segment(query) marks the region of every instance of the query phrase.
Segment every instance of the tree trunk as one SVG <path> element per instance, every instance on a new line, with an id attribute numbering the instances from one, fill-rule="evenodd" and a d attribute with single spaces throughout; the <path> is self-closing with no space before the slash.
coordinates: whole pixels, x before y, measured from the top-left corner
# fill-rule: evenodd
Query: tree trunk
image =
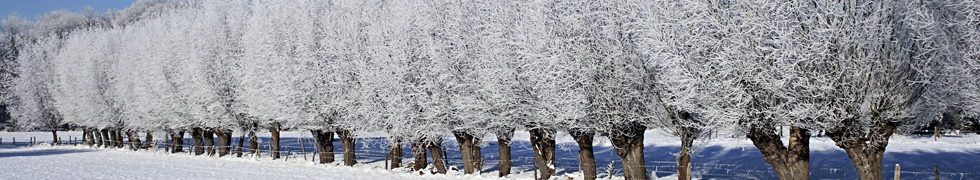
<path id="1" fill-rule="evenodd" d="M 93 133 L 95 137 L 95 141 L 96 145 L 95 147 L 102 147 L 104 142 L 103 139 L 101 131 L 98 129 L 93 129 Z"/>
<path id="2" fill-rule="evenodd" d="M 80 128 L 83 129 L 83 141 L 82 139 L 83 145 L 91 145 L 90 141 L 89 136 L 88 136 L 90 132 L 89 128 L 84 127 Z"/>
<path id="3" fill-rule="evenodd" d="M 270 128 L 272 147 L 270 147 L 271 151 L 271 155 L 272 159 L 276 159 L 280 158 L 280 152 L 279 154 L 280 148 L 280 125 L 277 121 L 277 123 L 273 123 L 273 124 Z"/>
<path id="4" fill-rule="evenodd" d="M 747 136 L 761 152 L 764 158 L 773 168 L 780 179 L 794 179 L 804 180 L 809 178 L 809 134 L 808 130 L 800 128 L 794 126 L 790 128 L 789 147 L 784 146 L 779 135 L 775 133 L 775 128 L 771 126 L 753 126 L 749 128 Z"/>
<path id="5" fill-rule="evenodd" d="M 172 153 L 176 153 L 183 152 L 183 143 L 185 131 L 179 131 L 171 136 L 172 141 L 171 144 L 171 148 L 173 148 Z"/>
<path id="6" fill-rule="evenodd" d="M 395 141 L 392 145 L 389 152 L 391 159 L 390 167 L 393 169 L 396 168 L 401 167 L 403 156 L 403 150 L 402 146 L 403 146 L 402 142 L 400 138 L 399 138 L 395 140 Z"/>
<path id="7" fill-rule="evenodd" d="M 317 150 L 319 151 L 319 163 L 321 164 L 330 163 L 334 162 L 335 157 L 334 150 L 333 142 L 334 138 L 334 132 L 329 131 L 317 130 L 311 130 L 311 133 L 314 135 L 317 146 Z"/>
<path id="8" fill-rule="evenodd" d="M 245 137 L 245 133 L 243 133 L 240 137 L 238 142 L 237 153 L 237 157 L 242 157 L 243 155 L 243 146 Z"/>
<path id="9" fill-rule="evenodd" d="M 133 131 L 127 131 L 126 134 L 127 135 L 129 139 L 129 143 L 128 144 L 130 147 L 130 149 L 135 151 L 140 150 L 138 149 L 142 147 L 142 144 L 140 140 L 137 132 Z"/>
<path id="10" fill-rule="evenodd" d="M 415 158 L 413 170 L 416 171 L 424 169 L 427 165 L 428 165 L 426 156 L 427 156 L 425 145 L 421 142 L 413 142 L 411 147 L 412 149 L 414 158 Z"/>
<path id="11" fill-rule="evenodd" d="M 529 130 L 531 143 L 536 157 L 538 162 L 540 175 L 538 177 L 541 179 L 549 179 L 555 172 L 555 150 L 556 144 L 554 139 L 555 131 L 550 129 L 546 130 L 541 128 L 537 128 Z"/>
<path id="12" fill-rule="evenodd" d="M 221 129 L 215 129 L 215 132 L 218 137 L 218 151 L 219 157 L 222 157 L 230 153 L 231 149 L 231 143 L 232 135 L 233 131 L 228 129 L 223 130 Z"/>
<path id="13" fill-rule="evenodd" d="M 120 129 L 115 129 L 112 131 L 115 135 L 116 140 L 114 140 L 118 143 L 115 143 L 117 148 L 123 148 L 125 145 L 124 137 Z"/>
<path id="14" fill-rule="evenodd" d="M 153 137 L 151 132 L 149 131 L 146 132 L 145 140 L 143 144 L 142 149 L 148 149 L 152 148 L 153 144 Z"/>
<path id="15" fill-rule="evenodd" d="M 122 144 L 120 135 L 117 130 L 112 129 L 112 130 L 109 131 L 109 133 L 111 137 L 112 147 L 116 148 L 120 148 Z"/>
<path id="16" fill-rule="evenodd" d="M 260 155 L 261 152 L 258 143 L 258 138 L 254 130 L 250 130 L 249 133 L 250 151 L 251 153 L 256 155 Z"/>
<path id="17" fill-rule="evenodd" d="M 514 130 L 513 128 L 498 132 L 497 135 L 499 154 L 498 167 L 499 177 L 503 177 L 509 175 L 512 167 L 511 160 L 511 146 L 510 146 L 512 138 L 513 138 Z"/>
<path id="18" fill-rule="evenodd" d="M 352 166 L 357 163 L 356 159 L 355 150 L 355 138 L 351 131 L 347 130 L 339 130 L 335 133 L 340 137 L 343 145 L 344 161 L 345 166 Z"/>
<path id="19" fill-rule="evenodd" d="M 209 129 L 204 129 L 203 132 L 204 145 L 206 146 L 207 155 L 212 156 L 215 154 L 215 146 L 214 135 L 214 131 Z"/>
<path id="20" fill-rule="evenodd" d="M 681 150 L 677 157 L 677 164 L 678 180 L 690 180 L 691 178 L 690 155 L 690 150 L 692 146 L 697 134 L 700 133 L 698 129 L 694 128 L 686 127 L 679 127 L 680 131 L 681 146 Z"/>
<path id="21" fill-rule="evenodd" d="M 463 163 L 464 173 L 467 174 L 479 174 L 482 169 L 482 161 L 481 150 L 479 146 L 480 138 L 464 132 L 453 132 L 460 147 L 460 151 Z"/>
<path id="22" fill-rule="evenodd" d="M 102 129 L 100 135 L 101 133 L 103 145 L 104 148 L 107 148 L 111 146 L 111 142 L 112 140 L 109 134 L 109 130 L 107 129 Z"/>
<path id="23" fill-rule="evenodd" d="M 58 138 L 57 131 L 55 130 L 50 131 L 52 132 L 53 138 L 52 146 L 55 145 L 60 145 L 61 143 Z"/>
<path id="24" fill-rule="evenodd" d="M 641 180 L 647 178 L 643 153 L 643 141 L 644 137 L 643 133 L 646 128 L 643 126 L 638 124 L 634 124 L 621 131 L 628 134 L 614 134 L 609 136 L 617 155 L 621 157 L 625 179 L 630 180 L 640 179 Z"/>
<path id="25" fill-rule="evenodd" d="M 444 164 L 442 148 L 440 143 L 430 142 L 429 142 L 426 147 L 429 151 L 433 160 L 433 165 L 436 169 L 438 173 L 443 174 L 447 173 L 445 162 Z"/>
<path id="26" fill-rule="evenodd" d="M 204 138 L 203 140 L 204 133 L 204 129 L 196 127 L 192 131 L 191 135 L 194 142 L 194 154 L 196 155 L 200 155 L 204 154 Z"/>
<path id="27" fill-rule="evenodd" d="M 835 128 L 832 132 L 826 133 L 830 138 L 835 141 L 837 146 L 845 150 L 855 166 L 859 174 L 860 179 L 865 180 L 879 180 L 883 179 L 881 162 L 889 139 L 895 129 L 895 123 L 877 121 L 872 123 L 869 130 L 861 130 L 858 120 L 852 119 L 844 121 L 840 126 Z"/>
<path id="28" fill-rule="evenodd" d="M 593 144 L 595 133 L 594 131 L 583 130 L 577 129 L 573 129 L 569 131 L 569 133 L 577 143 L 579 147 L 579 151 L 578 153 L 579 157 L 580 170 L 583 174 L 585 180 L 594 180 L 597 178 L 597 174 L 596 165 L 593 148 Z"/>

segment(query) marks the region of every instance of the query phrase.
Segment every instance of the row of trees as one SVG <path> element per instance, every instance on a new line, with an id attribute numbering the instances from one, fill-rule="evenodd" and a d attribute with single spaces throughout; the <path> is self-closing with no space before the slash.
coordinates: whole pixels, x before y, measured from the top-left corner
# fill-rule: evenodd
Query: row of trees
<path id="1" fill-rule="evenodd" d="M 555 134 L 566 131 L 578 142 L 580 163 L 587 179 L 595 179 L 595 165 L 591 147 L 595 136 L 609 137 L 622 159 L 626 179 L 646 179 L 642 134 L 649 129 L 678 137 L 683 147 L 677 158 L 680 179 L 690 178 L 686 169 L 695 139 L 705 141 L 710 134 L 743 135 L 751 139 L 782 179 L 808 179 L 810 132 L 823 131 L 849 154 L 862 179 L 881 179 L 881 159 L 891 134 L 908 132 L 952 112 L 959 117 L 977 117 L 980 93 L 980 3 L 973 1 L 850 0 L 650 1 L 482 1 L 478 0 L 342 1 L 171 1 L 139 1 L 130 8 L 105 14 L 54 12 L 39 17 L 34 23 L 12 16 L 3 19 L 1 96 L 21 127 L 39 127 L 55 132 L 64 123 L 83 127 L 87 139 L 121 139 L 123 131 L 133 137 L 138 132 L 166 133 L 168 138 L 180 139 L 190 131 L 199 155 L 202 143 L 218 135 L 220 156 L 229 153 L 232 131 L 247 133 L 256 150 L 255 132 L 269 130 L 278 144 L 278 132 L 284 129 L 310 130 L 323 154 L 320 163 L 332 162 L 334 135 L 342 139 L 345 164 L 354 165 L 354 145 L 358 132 L 385 131 L 397 157 L 403 144 L 411 144 L 417 169 L 425 167 L 428 151 L 438 172 L 446 172 L 439 146 L 450 133 L 460 145 L 465 173 L 478 173 L 481 168 L 480 143 L 485 134 L 494 134 L 500 143 L 500 176 L 510 174 L 510 141 L 515 130 L 528 130 L 544 179 L 554 174 Z M 790 144 L 783 144 L 776 128 L 790 126 Z"/>

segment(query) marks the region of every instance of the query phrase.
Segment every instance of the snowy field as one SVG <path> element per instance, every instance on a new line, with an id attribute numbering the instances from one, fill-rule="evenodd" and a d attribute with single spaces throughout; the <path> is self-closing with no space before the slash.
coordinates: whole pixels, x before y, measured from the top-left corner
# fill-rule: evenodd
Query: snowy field
<path id="1" fill-rule="evenodd" d="M 270 160 L 267 155 L 257 158 L 248 156 L 241 158 L 231 156 L 221 157 L 193 156 L 188 153 L 170 154 L 157 150 L 135 152 L 130 150 L 93 148 L 78 146 L 28 146 L 28 139 L 36 136 L 41 143 L 51 141 L 51 134 L 44 132 L 0 132 L 3 143 L 0 147 L 0 179 L 275 179 L 497 179 L 496 157 L 498 150 L 493 136 L 486 136 L 482 152 L 486 161 L 481 175 L 465 175 L 454 170 L 445 175 L 420 174 L 404 169 L 384 170 L 386 144 L 382 134 L 361 134 L 357 144 L 357 156 L 359 164 L 353 167 L 339 166 L 342 156 L 338 156 L 338 162 L 330 165 L 313 164 L 312 139 L 306 131 L 294 131 L 282 133 L 284 151 L 291 151 L 289 159 Z M 934 165 L 938 165 L 941 179 L 980 179 L 980 135 L 948 135 L 936 141 L 927 136 L 896 136 L 891 139 L 884 158 L 884 177 L 891 179 L 895 164 L 902 164 L 902 178 L 917 179 L 934 179 Z M 698 143 L 700 150 L 692 158 L 694 178 L 702 179 L 777 179 L 771 168 L 762 158 L 761 154 L 748 140 L 720 137 L 704 143 Z M 811 179 L 857 179 L 857 173 L 844 151 L 836 147 L 831 140 L 824 137 L 813 137 L 811 141 Z M 648 171 L 663 179 L 673 179 L 675 169 L 673 153 L 679 151 L 679 140 L 647 131 L 645 138 L 645 156 Z M 579 179 L 577 159 L 577 147 L 570 136 L 562 135 L 558 138 L 557 159 L 557 179 Z M 532 179 L 532 153 L 527 132 L 518 132 L 512 147 L 512 153 L 515 173 L 506 178 L 512 179 Z M 608 165 L 613 161 L 617 162 L 614 179 L 621 173 L 619 159 L 614 153 L 608 141 L 600 138 L 594 145 L 600 179 L 608 177 Z M 450 166 L 461 167 L 457 145 L 448 138 L 444 145 L 447 151 Z M 81 132 L 59 132 L 63 140 L 78 137 Z M 406 163 L 411 160 L 410 148 L 405 147 Z M 268 143 L 269 133 L 259 135 L 264 137 L 262 144 Z M 342 147 L 338 140 L 335 145 L 338 154 Z M 17 141 L 17 146 L 10 144 L 14 137 Z M 304 144 L 307 151 L 305 156 L 302 151 Z M 235 143 L 239 135 L 235 134 Z"/>

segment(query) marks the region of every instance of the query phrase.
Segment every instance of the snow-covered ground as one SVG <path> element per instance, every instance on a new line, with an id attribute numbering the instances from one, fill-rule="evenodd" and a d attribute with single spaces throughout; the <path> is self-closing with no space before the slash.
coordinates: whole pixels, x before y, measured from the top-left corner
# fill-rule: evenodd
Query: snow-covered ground
<path id="1" fill-rule="evenodd" d="M 337 163 L 326 165 L 313 164 L 312 147 L 306 147 L 306 155 L 302 152 L 303 146 L 310 146 L 312 141 L 309 133 L 304 131 L 283 132 L 284 151 L 292 151 L 288 161 L 270 159 L 264 154 L 262 158 L 229 156 L 220 157 L 193 156 L 187 153 L 170 154 L 157 150 L 135 152 L 130 150 L 93 148 L 77 146 L 26 146 L 30 137 L 37 137 L 40 142 L 49 142 L 52 138 L 49 132 L 1 132 L 2 144 L 0 148 L 0 179 L 264 179 L 275 178 L 298 179 L 497 179 L 497 144 L 492 136 L 485 136 L 483 154 L 486 161 L 481 175 L 465 175 L 454 170 L 446 175 L 419 174 L 405 169 L 385 170 L 384 161 L 387 147 L 382 134 L 362 134 L 357 144 L 358 165 L 353 167 L 340 166 L 340 155 Z M 934 165 L 938 165 L 942 179 L 980 179 L 980 139 L 979 135 L 948 135 L 936 141 L 926 136 L 896 136 L 891 139 L 884 158 L 884 173 L 886 178 L 892 177 L 895 164 L 902 164 L 902 178 L 918 179 L 934 178 Z M 702 179 L 776 179 L 772 169 L 762 158 L 760 153 L 747 139 L 719 137 L 703 143 L 697 143 L 700 149 L 692 159 L 694 177 Z M 813 137 L 811 141 L 811 179 L 855 179 L 858 175 L 844 151 L 836 147 L 832 141 L 824 137 Z M 662 179 L 673 179 L 675 169 L 673 153 L 679 151 L 679 141 L 671 137 L 648 131 L 645 137 L 645 156 L 647 169 Z M 506 178 L 515 179 L 532 179 L 532 153 L 527 132 L 518 132 L 512 147 L 514 173 Z M 579 178 L 577 159 L 577 147 L 571 137 L 563 135 L 558 138 L 557 167 L 557 179 Z M 614 179 L 621 173 L 619 159 L 614 153 L 608 141 L 599 137 L 594 145 L 600 179 L 608 176 L 608 165 L 615 161 Z M 447 138 L 445 144 L 450 166 L 460 166 L 460 158 L 456 144 Z M 78 137 L 81 132 L 58 132 L 63 140 Z M 410 149 L 405 147 L 406 163 L 412 159 Z M 269 134 L 260 134 L 264 140 L 261 144 L 267 144 Z M 17 148 L 11 144 L 12 138 L 17 138 Z M 335 142 L 336 151 L 340 151 L 340 142 Z"/>

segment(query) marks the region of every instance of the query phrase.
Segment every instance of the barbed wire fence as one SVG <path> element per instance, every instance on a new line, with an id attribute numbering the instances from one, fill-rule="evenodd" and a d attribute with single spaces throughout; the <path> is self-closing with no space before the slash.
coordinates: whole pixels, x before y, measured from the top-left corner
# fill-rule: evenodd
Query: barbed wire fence
<path id="1" fill-rule="evenodd" d="M 258 154 L 254 154 L 249 144 L 244 144 L 240 150 L 244 157 L 258 156 L 264 158 L 269 158 L 273 152 L 279 152 L 282 161 L 303 161 L 318 162 L 318 157 L 320 153 L 311 137 L 299 137 L 282 140 L 279 151 L 272 151 L 267 138 L 260 140 Z M 775 173 L 768 167 L 749 166 L 737 164 L 713 163 L 692 163 L 692 177 L 706 179 L 714 178 L 729 179 L 757 178 L 765 179 L 776 178 Z M 386 163 L 392 158 L 402 158 L 401 168 L 412 168 L 406 166 L 415 160 L 409 146 L 403 146 L 403 157 L 391 157 L 385 139 L 359 138 L 355 152 L 358 164 L 377 164 L 381 162 Z M 15 138 L 10 138 L 10 142 L 4 142 L 5 138 L 0 138 L 0 147 L 5 148 L 25 147 L 41 145 L 49 146 L 53 145 L 62 146 L 85 146 L 77 137 L 69 136 L 68 140 L 62 139 L 58 141 L 43 141 L 39 142 L 33 136 L 24 141 L 17 142 Z M 595 161 L 611 163 L 595 163 L 597 178 L 606 179 L 612 176 L 621 178 L 623 165 L 618 159 L 600 159 Z M 442 144 L 444 158 L 447 168 L 461 170 L 464 161 L 456 143 L 447 141 Z M 828 178 L 814 178 L 817 179 L 842 179 L 855 178 L 859 177 L 852 169 L 834 168 L 811 168 L 809 173 L 821 175 Z M 676 161 L 646 161 L 644 167 L 647 171 L 661 177 L 667 175 L 675 174 L 677 169 Z M 570 173 L 580 172 L 580 165 L 577 157 L 555 157 L 555 175 L 559 176 Z M 535 173 L 535 157 L 511 157 L 511 173 Z M 496 151 L 481 151 L 482 162 L 481 173 L 492 173 L 498 170 L 499 157 Z M 980 172 L 960 172 L 938 171 L 939 179 L 980 179 Z M 231 146 L 205 146 L 203 155 L 218 156 L 219 148 L 228 147 L 228 156 L 237 156 L 239 150 L 237 141 L 233 141 Z M 902 178 L 914 179 L 935 178 L 937 172 L 907 169 L 900 172 Z M 151 142 L 153 150 L 170 152 L 171 148 L 168 141 L 156 140 Z M 334 155 L 336 163 L 343 162 L 343 151 L 336 144 L 333 152 L 324 152 L 323 155 Z M 193 140 L 184 138 L 181 153 L 194 154 Z M 896 172 L 885 165 L 882 174 L 886 177 L 890 177 Z M 131 148 L 132 143 L 125 137 L 123 143 L 124 148 Z M 516 149 L 531 148 L 518 145 L 512 147 L 512 151 Z M 426 157 L 428 163 L 433 163 L 432 157 Z M 384 167 L 383 163 L 378 168 Z"/>

